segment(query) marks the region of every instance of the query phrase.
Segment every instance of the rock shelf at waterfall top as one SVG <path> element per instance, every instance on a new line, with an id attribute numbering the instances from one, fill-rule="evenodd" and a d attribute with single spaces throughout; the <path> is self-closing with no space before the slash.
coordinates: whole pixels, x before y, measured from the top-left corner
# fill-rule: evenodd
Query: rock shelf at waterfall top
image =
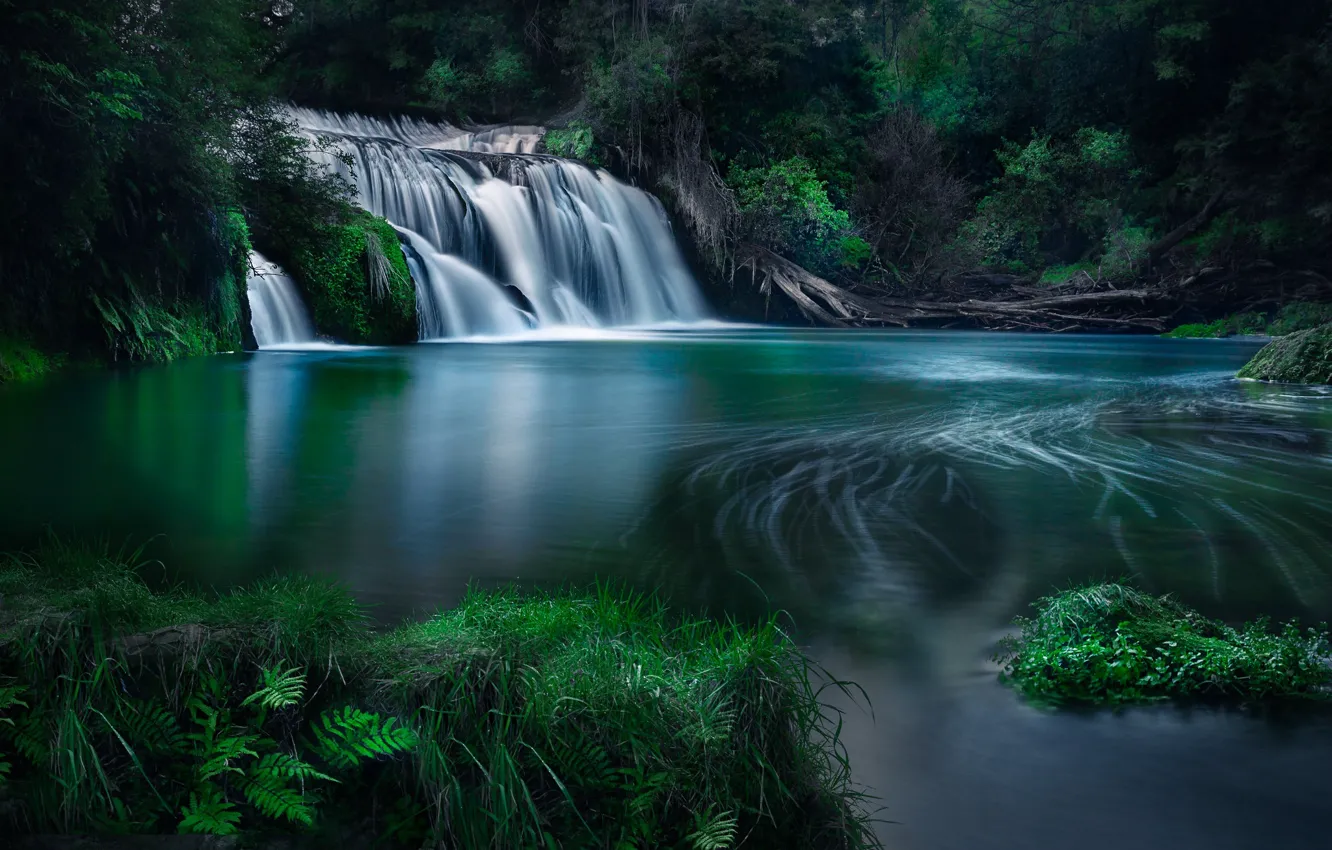
<path id="1" fill-rule="evenodd" d="M 814 667 L 773 622 L 749 628 L 674 616 L 650 599 L 601 587 L 585 593 L 470 592 L 455 609 L 387 631 L 371 630 L 361 607 L 339 587 L 303 578 L 283 578 L 218 595 L 148 588 L 137 555 L 51 540 L 31 554 L 0 560 L 0 778 L 7 795 L 0 822 L 7 835 L 88 833 L 321 836 L 341 847 L 498 846 L 699 846 L 704 837 L 724 845 L 744 834 L 756 845 L 780 849 L 877 847 L 840 743 L 819 702 Z"/>

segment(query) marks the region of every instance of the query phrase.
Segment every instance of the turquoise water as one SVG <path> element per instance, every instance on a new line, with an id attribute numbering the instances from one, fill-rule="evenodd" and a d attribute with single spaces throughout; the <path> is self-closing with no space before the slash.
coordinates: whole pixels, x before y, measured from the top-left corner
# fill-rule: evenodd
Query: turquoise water
<path id="1" fill-rule="evenodd" d="M 181 576 L 223 587 L 280 571 L 313 572 L 343 580 L 387 622 L 455 600 L 469 582 L 552 584 L 616 577 L 696 610 L 748 618 L 780 608 L 830 671 L 863 684 L 873 707 L 847 706 L 847 740 L 858 777 L 883 799 L 884 834 L 894 848 L 1325 847 L 1332 722 L 1324 713 L 1272 716 L 1198 709 L 1046 714 L 1022 705 L 997 683 L 987 657 L 1010 619 L 1040 594 L 1078 580 L 1125 576 L 1228 620 L 1262 615 L 1332 620 L 1332 396 L 1316 389 L 1260 386 L 1231 379 L 1257 343 L 1129 338 L 719 329 L 499 345 L 453 344 L 223 356 L 134 371 L 72 376 L 0 392 L 0 538 L 10 547 L 34 540 L 45 529 L 139 540 L 160 533 L 152 551 Z"/>

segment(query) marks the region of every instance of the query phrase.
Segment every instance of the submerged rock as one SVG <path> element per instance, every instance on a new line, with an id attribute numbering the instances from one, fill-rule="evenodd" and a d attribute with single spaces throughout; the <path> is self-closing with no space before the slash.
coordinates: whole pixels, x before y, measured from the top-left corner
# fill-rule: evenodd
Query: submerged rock
<path id="1" fill-rule="evenodd" d="M 1332 323 L 1317 328 L 1296 333 L 1274 340 L 1258 352 L 1250 362 L 1238 372 L 1238 377 L 1283 383 L 1326 384 L 1332 383 Z"/>

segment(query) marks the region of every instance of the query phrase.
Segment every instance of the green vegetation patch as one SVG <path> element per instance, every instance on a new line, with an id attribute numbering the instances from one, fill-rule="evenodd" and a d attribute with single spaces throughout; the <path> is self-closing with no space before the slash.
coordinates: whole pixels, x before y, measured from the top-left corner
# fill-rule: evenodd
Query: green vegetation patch
<path id="1" fill-rule="evenodd" d="M 0 335 L 0 385 L 11 382 L 24 382 L 41 377 L 59 367 L 61 358 L 48 356 L 25 342 Z"/>
<path id="2" fill-rule="evenodd" d="M 346 222 L 320 225 L 292 252 L 288 270 L 304 291 L 317 331 L 349 343 L 382 345 L 414 342 L 417 338 L 417 310 L 415 289 L 395 229 L 385 220 L 360 210 L 348 211 Z"/>
<path id="3" fill-rule="evenodd" d="M 30 556 L 10 557 L 0 565 L 0 784 L 6 785 L 13 832 L 230 833 L 316 833 L 349 847 L 362 844 L 465 847 L 731 847 L 840 848 L 876 846 L 834 727 L 826 720 L 810 663 L 772 622 L 755 628 L 673 617 L 652 601 L 621 592 L 531 594 L 470 592 L 456 609 L 383 633 L 370 630 L 361 610 L 341 588 L 293 577 L 221 595 L 149 588 L 137 554 L 52 541 Z"/>
<path id="4" fill-rule="evenodd" d="M 1117 704 L 1172 698 L 1232 698 L 1245 700 L 1290 697 L 1326 699 L 1332 692 L 1331 649 L 1327 630 L 1302 629 L 1292 622 L 1273 633 L 1264 619 L 1236 629 L 1205 617 L 1168 597 L 1155 597 L 1121 584 L 1099 584 L 1067 591 L 1036 601 L 1037 617 L 1016 619 L 1020 633 L 1003 641 L 997 660 L 1003 665 L 1002 677 L 1028 698 L 1041 703 L 1071 702 Z"/>
<path id="5" fill-rule="evenodd" d="M 1321 327 L 1288 335 L 1274 340 L 1262 349 L 1238 372 L 1238 377 L 1283 383 L 1322 384 L 1332 383 L 1332 323 Z"/>
<path id="6" fill-rule="evenodd" d="M 1266 316 L 1262 313 L 1246 312 L 1233 314 L 1209 323 L 1197 323 L 1181 325 L 1164 334 L 1165 338 L 1220 338 L 1237 335 L 1261 335 L 1266 333 L 1268 324 Z"/>

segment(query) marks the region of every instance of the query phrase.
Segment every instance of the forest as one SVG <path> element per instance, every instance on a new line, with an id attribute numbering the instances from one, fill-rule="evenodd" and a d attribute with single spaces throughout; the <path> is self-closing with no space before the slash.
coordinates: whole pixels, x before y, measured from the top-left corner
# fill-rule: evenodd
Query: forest
<path id="1" fill-rule="evenodd" d="M 34 847 L 487 848 L 1120 850 L 1324 849 L 1332 714 L 1332 0 L 330 0 L 0 0 L 0 518 L 0 831 Z"/>
<path id="2" fill-rule="evenodd" d="M 1271 8 L 1230 0 L 595 0 L 382 0 L 259 2 L 252 0 L 4 0 L 0 41 L 4 214 L 0 249 L 6 370 L 40 368 L 47 358 L 161 360 L 184 353 L 241 348 L 245 249 L 250 244 L 285 258 L 335 256 L 362 235 L 344 185 L 312 165 L 283 108 L 287 102 L 377 115 L 406 114 L 470 125 L 533 123 L 549 126 L 543 149 L 610 169 L 663 197 L 712 303 L 723 316 L 826 323 L 1164 331 L 1178 325 L 1258 316 L 1260 325 L 1294 302 L 1302 328 L 1326 317 L 1332 213 L 1330 7 L 1324 0 L 1296 0 Z"/>

